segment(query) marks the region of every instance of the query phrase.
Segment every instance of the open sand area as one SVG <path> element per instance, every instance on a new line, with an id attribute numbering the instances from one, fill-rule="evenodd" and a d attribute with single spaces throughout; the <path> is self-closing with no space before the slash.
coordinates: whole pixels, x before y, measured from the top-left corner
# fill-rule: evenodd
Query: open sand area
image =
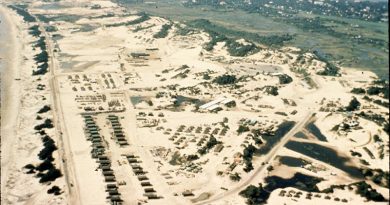
<path id="1" fill-rule="evenodd" d="M 57 2 L 36 1 L 23 8 L 36 20 L 28 22 L 6 5 L 0 5 L 0 13 L 9 24 L 10 48 L 0 60 L 7 60 L 7 68 L 2 73 L 1 132 L 1 204 L 81 204 L 85 205 L 118 204 L 128 205 L 139 204 L 244 204 L 246 200 L 238 194 L 249 185 L 266 184 L 272 175 L 287 179 L 298 173 L 322 179 L 316 185 L 319 191 L 304 191 L 293 186 L 271 190 L 267 204 L 378 204 L 355 193 L 356 188 L 337 189 L 332 193 L 320 192 L 334 185 L 347 185 L 364 180 L 388 200 L 388 187 L 372 181 L 370 177 L 352 175 L 359 169 L 377 169 L 389 173 L 389 136 L 383 128 L 388 121 L 388 107 L 375 104 L 374 100 L 389 101 L 380 95 L 370 95 L 371 100 L 350 92 L 354 88 L 369 88 L 378 77 L 368 71 L 361 72 L 350 68 L 341 68 L 339 76 L 327 76 L 315 74 L 327 68 L 325 64 L 309 53 L 300 54 L 298 48 L 262 49 L 257 53 L 243 57 L 231 56 L 223 42 L 219 42 L 210 52 L 202 46 L 211 39 L 207 32 L 196 29 L 186 34 L 181 34 L 184 24 L 134 11 L 129 11 L 110 1 L 64 1 Z M 38 158 L 44 146 L 42 140 L 46 135 L 54 140 L 56 147 L 51 164 L 63 174 L 52 181 L 40 183 L 41 175 L 50 172 L 38 170 L 43 160 Z M 281 162 L 283 155 L 303 160 L 305 165 L 291 166 Z M 354 96 L 361 103 L 357 111 L 344 111 Z M 360 114 L 361 110 L 370 115 L 374 114 L 386 116 L 381 122 Z M 257 151 L 248 162 L 246 149 L 252 145 Z M 332 161 L 317 152 L 338 156 L 341 161 Z M 46 62 L 37 62 L 37 57 L 43 52 L 47 51 Z M 61 190 L 58 195 L 46 193 L 54 185 Z M 52 126 L 36 129 L 49 118 Z M 291 82 L 281 84 L 281 77 L 290 76 Z M 44 64 L 48 66 L 44 73 L 35 75 Z M 241 47 L 248 43 L 243 38 L 236 41 Z M 27 164 L 32 164 L 34 173 L 28 173 Z M 39 113 L 46 104 L 51 109 Z M 293 197 L 300 191 L 302 196 Z"/>

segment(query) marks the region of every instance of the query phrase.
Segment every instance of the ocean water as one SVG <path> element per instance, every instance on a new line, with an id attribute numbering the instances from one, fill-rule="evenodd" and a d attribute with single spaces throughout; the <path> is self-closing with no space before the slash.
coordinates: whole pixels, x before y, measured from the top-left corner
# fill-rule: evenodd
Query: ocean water
<path id="1" fill-rule="evenodd" d="M 7 56 L 6 57 L 7 52 L 10 48 L 10 46 L 9 39 L 10 41 L 9 32 L 9 24 L 3 19 L 5 19 L 3 14 L 0 9 L 0 73 L 2 74 L 6 66 L 4 60 Z"/>
<path id="2" fill-rule="evenodd" d="M 0 9 L 0 106 L 1 108 L 2 101 L 4 98 L 4 86 L 5 80 L 4 80 L 7 76 L 4 75 L 4 72 L 7 66 L 6 61 L 7 55 L 11 45 L 10 41 L 9 28 L 10 25 L 3 19 L 5 19 L 4 15 Z"/>
<path id="3" fill-rule="evenodd" d="M 4 48 L 3 49 L 4 42 L 4 33 L 6 29 L 4 24 L 5 24 L 3 20 L 3 16 L 0 9 L 0 72 L 2 72 L 3 68 L 3 56 L 4 50 L 3 52 Z"/>

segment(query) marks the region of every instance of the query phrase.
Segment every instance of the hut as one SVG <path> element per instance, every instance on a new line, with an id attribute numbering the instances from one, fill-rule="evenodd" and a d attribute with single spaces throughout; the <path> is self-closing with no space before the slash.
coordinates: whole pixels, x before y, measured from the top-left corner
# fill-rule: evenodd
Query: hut
<path id="1" fill-rule="evenodd" d="M 92 147 L 96 149 L 97 148 L 98 149 L 102 149 L 103 148 L 104 150 L 104 146 L 100 143 L 93 143 Z"/>
<path id="2" fill-rule="evenodd" d="M 103 175 L 106 176 L 114 176 L 114 172 L 112 171 L 103 171 Z"/>
<path id="3" fill-rule="evenodd" d="M 118 190 L 114 189 L 116 190 L 110 190 L 108 191 L 109 195 L 119 195 L 119 194 Z"/>
<path id="4" fill-rule="evenodd" d="M 92 139 L 93 144 L 94 143 L 98 142 L 102 142 L 103 141 L 99 138 L 96 138 Z"/>
<path id="5" fill-rule="evenodd" d="M 91 132 L 91 131 L 95 131 L 98 132 L 97 126 L 95 125 L 87 125 L 87 129 Z"/>
<path id="6" fill-rule="evenodd" d="M 157 192 L 152 188 L 145 188 L 144 190 L 146 193 L 155 192 Z"/>
<path id="7" fill-rule="evenodd" d="M 138 165 L 131 165 L 132 169 L 142 169 L 142 167 Z"/>
<path id="8" fill-rule="evenodd" d="M 127 154 L 127 158 L 135 158 L 136 156 L 132 154 L 128 155 Z"/>
<path id="9" fill-rule="evenodd" d="M 182 192 L 182 195 L 185 197 L 194 196 L 194 195 L 191 191 L 185 190 L 187 191 Z"/>
<path id="10" fill-rule="evenodd" d="M 117 185 L 115 184 L 107 184 L 106 187 L 106 189 L 117 189 Z"/>
<path id="11" fill-rule="evenodd" d="M 107 118 L 110 120 L 118 119 L 118 116 L 113 115 L 109 115 Z"/>
<path id="12" fill-rule="evenodd" d="M 91 118 L 87 117 L 89 118 L 84 118 L 84 121 L 85 123 L 90 122 L 94 123 L 94 121 L 92 117 Z"/>
<path id="13" fill-rule="evenodd" d="M 144 175 L 140 175 L 139 177 L 138 175 L 138 180 L 140 181 L 149 180 L 147 179 L 149 178 Z"/>
<path id="14" fill-rule="evenodd" d="M 106 182 L 115 182 L 116 181 L 115 176 L 106 176 L 104 177 L 105 181 Z"/>
<path id="15" fill-rule="evenodd" d="M 109 121 L 112 123 L 119 123 L 119 120 L 117 119 L 110 119 Z"/>
<path id="16" fill-rule="evenodd" d="M 107 156 L 102 155 L 98 157 L 100 161 L 101 160 L 109 160 Z"/>
<path id="17" fill-rule="evenodd" d="M 86 127 L 91 126 L 96 126 L 96 123 L 91 119 L 87 119 L 85 120 L 84 120 Z"/>
<path id="18" fill-rule="evenodd" d="M 103 165 L 105 166 L 101 166 L 102 171 L 112 171 L 111 167 L 108 165 Z"/>
<path id="19" fill-rule="evenodd" d="M 109 160 L 99 160 L 99 163 L 103 165 L 111 164 L 111 161 Z"/>
<path id="20" fill-rule="evenodd" d="M 123 133 L 117 134 L 119 133 L 115 133 L 114 136 L 116 138 L 124 138 L 124 137 Z"/>
<path id="21" fill-rule="evenodd" d="M 85 126 L 88 128 L 98 128 L 96 124 L 94 123 L 89 123 Z"/>
<path id="22" fill-rule="evenodd" d="M 127 142 L 125 138 L 118 138 L 117 140 L 120 145 L 122 144 L 120 143 L 127 144 Z"/>
<path id="23" fill-rule="evenodd" d="M 126 141 L 126 140 L 125 136 L 121 135 L 122 136 L 118 136 L 115 138 L 119 141 Z"/>
<path id="24" fill-rule="evenodd" d="M 141 182 L 141 186 L 152 186 L 152 184 L 148 181 L 146 182 Z"/>
<path id="25" fill-rule="evenodd" d="M 222 144 L 219 144 L 215 147 L 214 152 L 221 152 L 224 147 Z"/>
<path id="26" fill-rule="evenodd" d="M 123 146 L 127 145 L 129 144 L 125 141 L 121 141 L 117 143 L 121 146 Z"/>
<path id="27" fill-rule="evenodd" d="M 138 175 L 142 175 L 146 173 L 141 169 L 136 169 L 132 171 L 134 172 L 134 174 Z"/>
<path id="28" fill-rule="evenodd" d="M 124 135 L 123 134 L 123 133 L 122 129 L 114 129 L 114 133 L 115 135 L 120 134 Z"/>
<path id="29" fill-rule="evenodd" d="M 104 146 L 103 148 L 93 148 L 91 152 L 96 153 L 100 154 L 98 155 L 104 154 L 105 148 L 104 150 Z"/>
<path id="30" fill-rule="evenodd" d="M 150 193 L 145 193 L 144 196 L 145 196 L 149 199 L 158 199 L 159 198 L 156 194 Z"/>
<path id="31" fill-rule="evenodd" d="M 100 139 L 101 138 L 99 134 L 92 134 L 91 133 L 90 138 L 95 139 Z"/>
<path id="32" fill-rule="evenodd" d="M 118 202 L 122 201 L 122 200 L 119 195 L 110 195 L 110 197 L 109 197 L 112 202 Z"/>

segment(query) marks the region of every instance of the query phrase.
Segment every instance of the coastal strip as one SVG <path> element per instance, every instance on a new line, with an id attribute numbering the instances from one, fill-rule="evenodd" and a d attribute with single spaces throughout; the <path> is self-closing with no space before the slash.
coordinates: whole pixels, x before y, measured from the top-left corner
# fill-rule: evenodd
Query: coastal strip
<path id="1" fill-rule="evenodd" d="M 11 151 L 15 140 L 16 130 L 16 125 L 19 114 L 21 81 L 17 80 L 20 78 L 21 50 L 23 46 L 20 40 L 18 41 L 20 30 L 13 22 L 17 22 L 12 16 L 9 10 L 0 4 L 0 14 L 2 35 L 0 36 L 2 45 L 2 49 L 0 54 L 1 66 L 1 205 L 5 199 L 2 194 L 6 193 L 5 187 L 8 174 L 8 165 L 10 161 L 12 161 Z"/>

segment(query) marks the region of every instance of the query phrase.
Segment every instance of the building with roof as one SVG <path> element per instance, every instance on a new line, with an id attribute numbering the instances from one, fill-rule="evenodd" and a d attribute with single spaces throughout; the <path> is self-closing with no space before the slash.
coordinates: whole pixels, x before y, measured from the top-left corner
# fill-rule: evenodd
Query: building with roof
<path id="1" fill-rule="evenodd" d="M 222 110 L 222 106 L 231 107 L 232 107 L 236 106 L 236 102 L 233 100 L 228 98 L 222 97 L 221 97 L 214 100 L 204 104 L 199 107 L 199 110 L 204 111 L 214 112 L 218 112 L 218 111 Z"/>

